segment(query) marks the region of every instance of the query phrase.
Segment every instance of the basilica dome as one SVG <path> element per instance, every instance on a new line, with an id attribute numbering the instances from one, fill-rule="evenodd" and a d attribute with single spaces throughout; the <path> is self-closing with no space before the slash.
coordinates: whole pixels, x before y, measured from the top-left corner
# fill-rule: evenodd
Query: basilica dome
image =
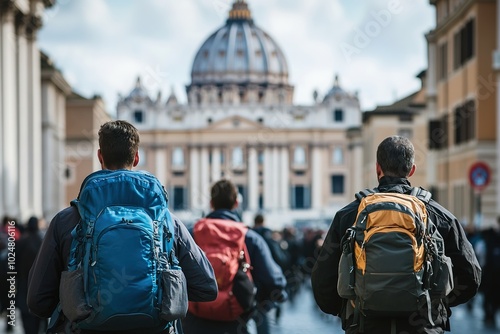
<path id="1" fill-rule="evenodd" d="M 275 41 L 264 31 L 254 24 L 248 5 L 244 0 L 235 0 L 225 25 L 213 33 L 202 45 L 195 57 L 192 68 L 191 77 L 191 85 L 203 85 L 207 84 L 224 85 L 231 84 L 288 85 L 288 69 L 286 60 L 283 53 Z"/>

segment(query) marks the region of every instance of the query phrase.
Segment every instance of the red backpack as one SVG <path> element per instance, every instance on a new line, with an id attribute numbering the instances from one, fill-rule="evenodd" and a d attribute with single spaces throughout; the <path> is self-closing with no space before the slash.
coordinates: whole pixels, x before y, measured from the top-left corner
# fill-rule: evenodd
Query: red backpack
<path id="1" fill-rule="evenodd" d="M 217 299 L 211 302 L 189 302 L 189 312 L 198 317 L 218 321 L 233 321 L 252 310 L 254 306 L 256 289 L 250 271 L 250 260 L 245 241 L 247 229 L 242 223 L 235 222 L 228 220 L 203 218 L 194 225 L 194 240 L 205 253 L 214 270 L 218 286 L 218 294 Z"/>

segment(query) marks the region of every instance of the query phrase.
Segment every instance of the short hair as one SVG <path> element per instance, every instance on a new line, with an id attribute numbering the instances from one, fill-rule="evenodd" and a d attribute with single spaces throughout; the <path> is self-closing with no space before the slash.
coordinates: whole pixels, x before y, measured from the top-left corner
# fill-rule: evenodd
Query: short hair
<path id="1" fill-rule="evenodd" d="M 237 200 L 237 193 L 236 188 L 232 182 L 226 179 L 221 179 L 214 184 L 211 189 L 211 200 L 212 206 L 214 210 L 225 209 L 232 210 Z"/>
<path id="2" fill-rule="evenodd" d="M 37 233 L 35 232 L 39 231 L 39 220 L 37 217 L 33 216 L 31 217 L 30 217 L 27 223 L 26 228 L 27 231 L 33 233 Z"/>
<path id="3" fill-rule="evenodd" d="M 139 134 L 137 129 L 131 124 L 122 120 L 108 121 L 102 125 L 98 133 L 99 139 L 99 146 L 104 163 L 107 168 L 114 169 L 119 169 L 132 166 L 139 147 Z"/>
<path id="4" fill-rule="evenodd" d="M 261 214 L 257 214 L 254 218 L 254 224 L 257 225 L 262 225 L 264 222 L 264 216 Z"/>
<path id="5" fill-rule="evenodd" d="M 415 154 L 413 145 L 408 138 L 400 136 L 392 136 L 383 140 L 379 145 L 377 151 L 377 161 L 384 175 L 404 178 L 408 176 L 414 164 L 414 158 Z"/>

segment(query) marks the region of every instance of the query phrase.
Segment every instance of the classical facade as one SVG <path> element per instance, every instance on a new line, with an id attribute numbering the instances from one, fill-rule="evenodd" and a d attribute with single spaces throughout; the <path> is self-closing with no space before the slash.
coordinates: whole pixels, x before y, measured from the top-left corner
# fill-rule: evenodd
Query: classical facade
<path id="1" fill-rule="evenodd" d="M 187 104 L 179 104 L 173 91 L 165 102 L 160 96 L 152 98 L 139 79 L 130 93 L 119 100 L 117 107 L 117 117 L 133 122 L 141 132 L 140 168 L 154 172 L 166 186 L 169 193 L 171 208 L 188 224 L 210 211 L 210 186 L 222 177 L 229 178 L 237 185 L 240 195 L 240 208 L 244 221 L 251 225 L 253 216 L 258 212 L 264 212 L 268 226 L 276 227 L 306 221 L 329 221 L 338 209 L 353 199 L 353 190 L 361 187 L 361 166 L 362 148 L 356 131 L 361 125 L 361 112 L 357 95 L 346 92 L 341 86 L 337 77 L 324 99 L 317 99 L 313 105 L 301 106 L 293 104 L 294 87 L 288 81 L 289 70 L 285 55 L 272 37 L 255 24 L 245 1 L 236 0 L 224 25 L 207 38 L 195 56 L 191 73 L 191 82 L 186 86 Z M 357 145 L 350 145 L 350 141 L 356 141 Z"/>
<path id="2" fill-rule="evenodd" d="M 434 186 L 434 192 L 440 202 L 449 208 L 464 224 L 494 225 L 500 209 L 498 167 L 498 133 L 500 129 L 498 117 L 500 102 L 496 71 L 500 70 L 500 58 L 495 50 L 500 48 L 499 30 L 497 23 L 500 16 L 498 1 L 456 0 L 435 0 L 429 2 L 436 7 L 436 28 L 427 34 L 429 61 L 427 87 L 427 109 L 429 116 L 429 154 L 428 183 Z M 491 182 L 479 194 L 469 183 L 469 173 L 472 165 L 477 162 L 481 162 L 489 165 Z"/>
<path id="3" fill-rule="evenodd" d="M 67 93 L 68 89 L 67 84 L 56 73 L 56 69 L 42 68 L 40 52 L 37 44 L 36 35 L 42 23 L 42 17 L 44 9 L 53 5 L 54 1 L 48 0 L 0 0 L 0 215 L 9 215 L 24 221 L 31 215 L 44 216 L 48 218 L 59 204 L 59 189 L 55 189 L 48 194 L 43 189 L 55 181 L 52 162 L 58 164 L 58 160 L 49 160 L 62 154 L 59 149 L 64 141 L 59 128 L 62 124 L 59 115 L 64 114 L 64 101 L 58 97 Z"/>

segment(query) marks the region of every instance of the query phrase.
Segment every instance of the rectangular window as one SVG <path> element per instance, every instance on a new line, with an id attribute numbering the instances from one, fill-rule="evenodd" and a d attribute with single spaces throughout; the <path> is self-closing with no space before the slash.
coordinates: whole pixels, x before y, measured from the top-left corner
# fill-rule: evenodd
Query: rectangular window
<path id="1" fill-rule="evenodd" d="M 344 116 L 343 110 L 341 109 L 335 109 L 333 113 L 333 118 L 334 122 L 343 122 Z"/>
<path id="2" fill-rule="evenodd" d="M 429 149 L 433 149 L 438 150 L 443 149 L 448 147 L 448 140 L 449 136 L 448 131 L 448 114 L 445 114 L 441 119 L 433 120 L 429 122 Z"/>
<path id="3" fill-rule="evenodd" d="M 309 209 L 311 204 L 310 201 L 310 188 L 306 186 L 302 185 L 295 185 L 297 186 L 292 186 L 291 197 L 291 208 L 294 209 Z"/>
<path id="4" fill-rule="evenodd" d="M 247 190 L 245 186 L 243 185 L 236 185 L 238 192 L 241 196 L 240 198 L 242 201 L 243 202 L 239 203 L 239 208 L 244 211 L 245 210 L 247 210 L 248 206 Z"/>
<path id="5" fill-rule="evenodd" d="M 184 160 L 184 152 L 182 148 L 180 147 L 175 147 L 172 152 L 172 166 L 177 167 L 183 167 L 185 163 Z"/>
<path id="6" fill-rule="evenodd" d="M 460 144 L 472 140 L 475 136 L 475 105 L 474 101 L 470 101 L 460 106 L 455 109 L 454 116 L 455 140 L 455 144 Z"/>
<path id="7" fill-rule="evenodd" d="M 438 79 L 443 80 L 447 78 L 448 68 L 448 45 L 446 42 L 439 46 L 438 51 Z"/>
<path id="8" fill-rule="evenodd" d="M 234 147 L 232 153 L 232 162 L 233 168 L 239 168 L 243 167 L 243 151 L 241 147 Z"/>
<path id="9" fill-rule="evenodd" d="M 335 147 L 332 154 L 332 161 L 333 165 L 340 165 L 344 164 L 344 156 L 342 147 Z"/>
<path id="10" fill-rule="evenodd" d="M 475 25 L 473 18 L 467 22 L 465 26 L 455 33 L 454 38 L 454 48 L 453 46 L 454 54 L 454 69 L 457 69 L 469 60 L 474 57 L 475 52 L 474 51 L 475 38 L 474 37 L 475 30 L 474 25 Z"/>
<path id="11" fill-rule="evenodd" d="M 174 187 L 173 190 L 173 210 L 183 210 L 187 209 L 186 200 L 185 201 L 186 192 L 184 187 Z"/>
<path id="12" fill-rule="evenodd" d="M 262 150 L 258 151 L 258 163 L 259 165 L 263 165 L 264 163 L 264 151 L 260 151 Z"/>
<path id="13" fill-rule="evenodd" d="M 134 111 L 134 122 L 137 123 L 143 123 L 144 121 L 144 114 L 142 110 L 138 110 Z"/>
<path id="14" fill-rule="evenodd" d="M 332 175 L 331 178 L 331 193 L 336 195 L 340 195 L 344 194 L 344 175 Z"/>

